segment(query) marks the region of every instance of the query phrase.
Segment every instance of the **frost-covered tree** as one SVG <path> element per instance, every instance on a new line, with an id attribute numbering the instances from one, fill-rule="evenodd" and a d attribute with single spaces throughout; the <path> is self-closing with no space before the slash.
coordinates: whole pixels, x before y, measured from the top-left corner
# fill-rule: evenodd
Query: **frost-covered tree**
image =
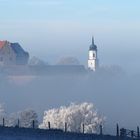
<path id="1" fill-rule="evenodd" d="M 8 116 L 6 120 L 6 126 L 11 127 L 15 127 L 17 126 L 27 128 L 32 128 L 33 126 L 33 120 L 34 122 L 34 127 L 37 128 L 38 126 L 38 116 L 36 112 L 34 110 L 30 109 L 26 109 L 26 110 L 15 113 L 13 113 L 9 115 Z"/>
<path id="2" fill-rule="evenodd" d="M 6 126 L 11 127 L 19 126 L 18 125 L 18 113 L 13 113 L 9 115 L 7 121 Z"/>
<path id="3" fill-rule="evenodd" d="M 19 115 L 20 127 L 28 128 L 32 128 L 33 126 L 33 120 L 34 122 L 34 127 L 37 128 L 38 126 L 38 116 L 36 112 L 34 110 L 30 109 L 27 109 L 18 113 Z"/>
<path id="4" fill-rule="evenodd" d="M 83 123 L 85 127 L 85 132 L 87 133 L 91 133 L 98 132 L 100 124 L 102 126 L 105 119 L 98 114 L 96 109 L 92 103 L 85 103 L 87 102 L 80 104 L 73 104 L 75 103 L 69 104 L 71 105 L 67 107 L 63 106 L 59 107 L 61 108 L 56 109 L 52 109 L 44 112 L 43 122 L 39 127 L 44 129 L 48 128 L 48 123 L 49 121 L 51 123 L 51 127 L 54 128 L 64 129 L 64 124 L 67 123 L 67 130 L 70 131 L 77 132 L 81 132 L 82 127 Z"/>
<path id="5" fill-rule="evenodd" d="M 33 126 L 33 120 L 34 122 L 34 127 L 37 128 L 38 126 L 38 117 L 37 113 L 33 110 L 31 109 L 27 109 L 23 111 L 21 111 L 17 113 L 13 113 L 9 115 L 7 115 L 7 113 L 5 111 L 4 107 L 1 103 L 0 106 L 0 125 L 3 125 L 3 117 L 4 119 L 4 125 L 10 127 L 14 127 L 18 125 L 19 122 L 19 127 L 32 128 Z"/>

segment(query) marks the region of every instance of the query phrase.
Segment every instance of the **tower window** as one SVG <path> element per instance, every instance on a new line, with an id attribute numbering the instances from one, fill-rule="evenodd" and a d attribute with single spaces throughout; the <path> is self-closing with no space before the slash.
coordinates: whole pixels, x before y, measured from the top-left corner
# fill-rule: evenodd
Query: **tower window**
<path id="1" fill-rule="evenodd" d="M 93 57 L 95 57 L 95 53 L 93 53 Z"/>

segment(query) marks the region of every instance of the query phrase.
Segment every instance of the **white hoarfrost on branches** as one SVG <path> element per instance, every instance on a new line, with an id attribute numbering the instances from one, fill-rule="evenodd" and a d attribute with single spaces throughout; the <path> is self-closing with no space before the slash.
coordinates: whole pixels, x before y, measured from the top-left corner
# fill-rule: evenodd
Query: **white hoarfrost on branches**
<path id="1" fill-rule="evenodd" d="M 38 116 L 36 112 L 34 110 L 30 109 L 26 109 L 26 110 L 15 113 L 10 114 L 6 119 L 5 126 L 11 127 L 15 127 L 19 125 L 19 127 L 29 128 L 33 128 L 33 120 L 34 122 L 34 128 L 38 128 Z"/>
<path id="2" fill-rule="evenodd" d="M 32 109 L 28 109 L 15 113 L 13 113 L 9 115 L 6 114 L 8 113 L 6 113 L 4 108 L 2 104 L 0 104 L 0 125 L 3 125 L 3 118 L 4 120 L 4 125 L 9 127 L 13 127 L 18 126 L 19 123 L 19 127 L 29 128 L 33 128 L 34 125 L 34 128 L 38 128 L 38 117 L 37 113 L 33 110 Z"/>
<path id="3" fill-rule="evenodd" d="M 36 112 L 34 110 L 30 109 L 28 109 L 15 113 L 13 113 L 9 115 L 5 125 L 9 127 L 14 127 L 19 125 L 19 127 L 29 128 L 33 128 L 33 120 L 34 122 L 34 127 L 37 128 L 38 128 L 38 116 Z"/>
<path id="4" fill-rule="evenodd" d="M 38 126 L 38 116 L 36 112 L 34 110 L 30 109 L 27 109 L 21 112 L 19 112 L 19 115 L 20 127 L 28 128 L 32 128 L 33 126 L 33 120 L 34 122 L 34 127 L 37 128 Z"/>
<path id="5" fill-rule="evenodd" d="M 44 112 L 43 122 L 39 127 L 44 129 L 48 128 L 48 122 L 50 122 L 51 126 L 51 128 L 64 129 L 65 123 L 67 123 L 67 130 L 73 132 L 81 132 L 83 124 L 84 124 L 85 128 L 85 133 L 97 133 L 99 130 L 100 125 L 103 125 L 105 118 L 100 116 L 97 112 L 97 111 L 93 104 L 92 103 L 88 103 L 84 102 L 86 103 L 76 104 L 73 103 L 68 106 L 69 107 L 61 106 L 60 108 L 56 109 L 51 109 L 47 111 Z"/>
<path id="6" fill-rule="evenodd" d="M 10 127 L 14 127 L 18 125 L 18 113 L 13 113 L 9 115 L 6 123 L 6 126 Z"/>

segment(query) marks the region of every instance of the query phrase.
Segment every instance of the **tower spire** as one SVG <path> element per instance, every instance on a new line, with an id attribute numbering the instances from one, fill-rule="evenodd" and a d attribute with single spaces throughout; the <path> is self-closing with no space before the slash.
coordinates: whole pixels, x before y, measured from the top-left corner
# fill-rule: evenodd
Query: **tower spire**
<path id="1" fill-rule="evenodd" d="M 94 36 L 92 36 L 92 44 L 94 47 Z"/>

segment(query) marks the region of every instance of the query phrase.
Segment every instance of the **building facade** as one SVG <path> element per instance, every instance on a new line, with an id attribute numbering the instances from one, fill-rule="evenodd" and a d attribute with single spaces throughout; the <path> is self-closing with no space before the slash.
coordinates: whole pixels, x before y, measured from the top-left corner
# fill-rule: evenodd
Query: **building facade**
<path id="1" fill-rule="evenodd" d="M 11 43 L 7 41 L 0 41 L 0 63 L 1 67 L 3 65 L 24 65 L 28 64 L 29 57 L 29 53 L 23 50 L 21 46 L 17 43 Z"/>
<path id="2" fill-rule="evenodd" d="M 89 48 L 89 52 L 88 61 L 88 69 L 93 71 L 97 71 L 96 70 L 98 66 L 98 60 L 97 51 L 97 47 L 94 42 L 94 38 L 92 36 L 92 43 Z"/>

